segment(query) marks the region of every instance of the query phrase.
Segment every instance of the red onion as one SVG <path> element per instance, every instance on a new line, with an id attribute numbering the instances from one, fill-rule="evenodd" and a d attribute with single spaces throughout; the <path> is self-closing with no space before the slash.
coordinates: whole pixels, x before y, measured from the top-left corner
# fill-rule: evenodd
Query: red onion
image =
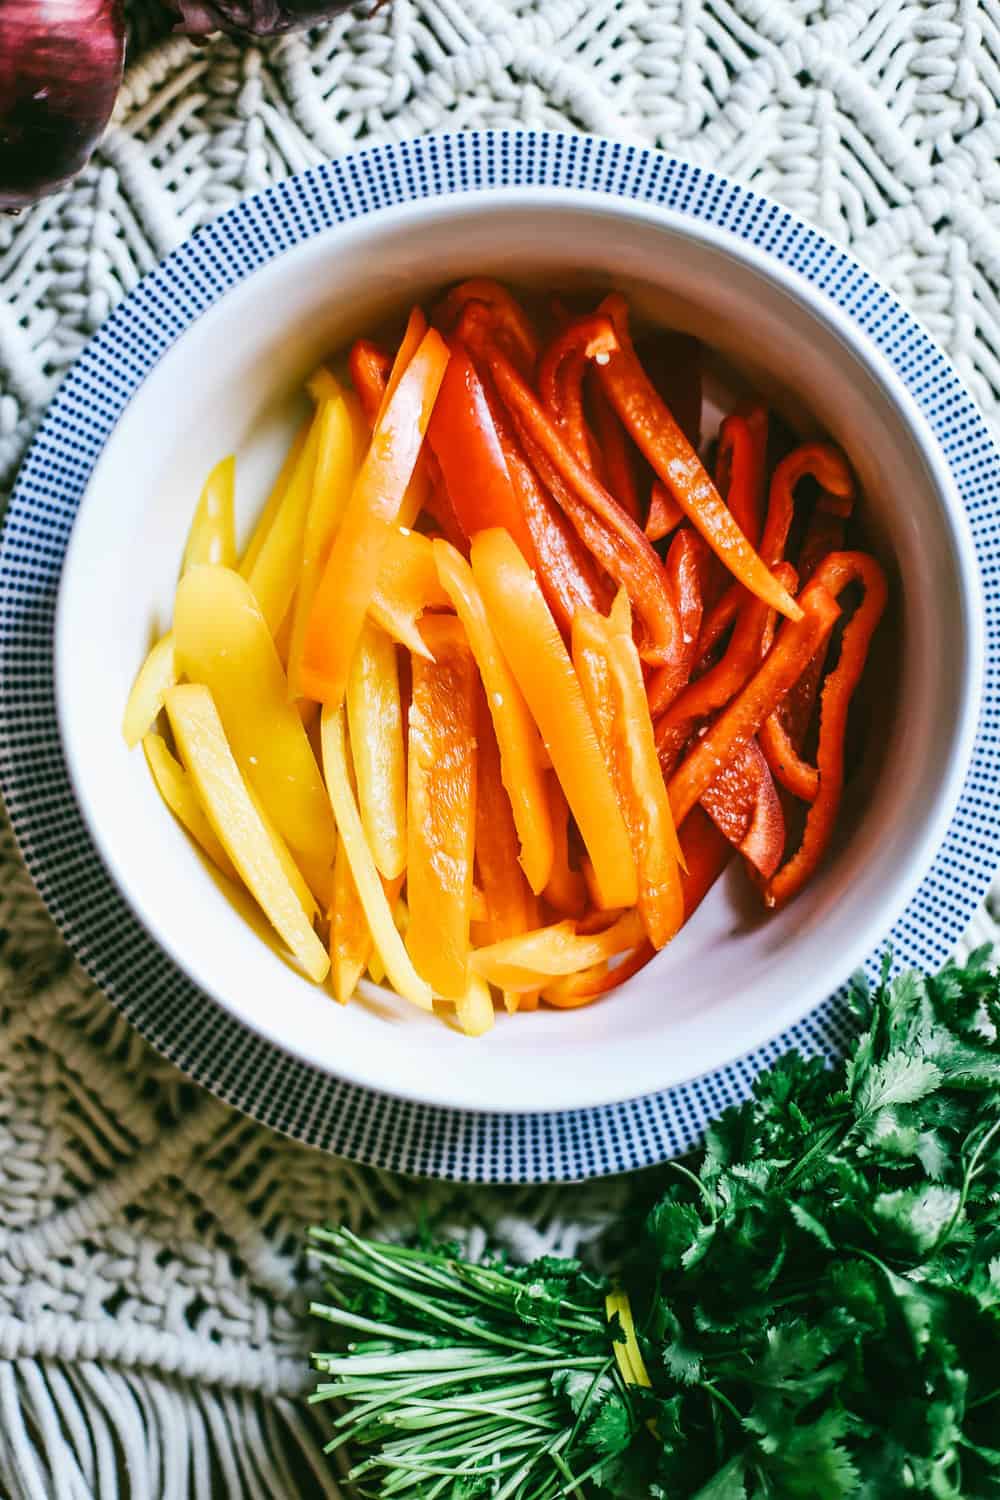
<path id="1" fill-rule="evenodd" d="M 354 0 L 168 0 L 173 9 L 179 13 L 181 20 L 177 29 L 190 35 L 201 35 L 220 30 L 236 35 L 264 37 L 302 28 L 319 23 L 350 7 Z"/>
<path id="2" fill-rule="evenodd" d="M 64 184 L 85 165 L 109 119 L 122 77 L 125 31 L 121 0 L 0 0 L 0 210 L 17 210 Z"/>

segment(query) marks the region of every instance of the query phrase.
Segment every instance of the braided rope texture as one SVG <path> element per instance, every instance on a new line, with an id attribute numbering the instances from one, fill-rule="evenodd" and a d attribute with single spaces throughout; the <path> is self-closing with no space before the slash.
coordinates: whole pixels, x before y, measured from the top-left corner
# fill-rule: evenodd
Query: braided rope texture
<path id="1" fill-rule="evenodd" d="M 755 184 L 849 245 L 923 321 L 952 358 L 990 418 L 1000 414 L 1000 2 L 983 0 L 512 0 L 396 0 L 370 17 L 352 13 L 315 32 L 258 45 L 165 38 L 153 7 L 134 7 L 132 61 L 113 125 L 92 164 L 72 187 L 0 229 L 0 497 L 8 487 L 39 415 L 90 333 L 147 268 L 212 215 L 289 174 L 360 144 L 467 126 L 576 128 L 663 147 Z M 301 1227 L 321 1216 L 389 1231 L 426 1206 L 465 1228 L 473 1254 L 489 1236 L 522 1255 L 579 1250 L 620 1218 L 633 1187 L 614 1181 L 566 1190 L 467 1190 L 419 1185 L 323 1157 L 247 1122 L 197 1089 L 149 1050 L 76 969 L 39 904 L 7 834 L 0 835 L 0 1494 L 12 1500 L 340 1495 L 307 1410 L 295 1400 L 307 1383 Z M 1000 926 L 984 907 L 967 942 L 992 941 Z"/>

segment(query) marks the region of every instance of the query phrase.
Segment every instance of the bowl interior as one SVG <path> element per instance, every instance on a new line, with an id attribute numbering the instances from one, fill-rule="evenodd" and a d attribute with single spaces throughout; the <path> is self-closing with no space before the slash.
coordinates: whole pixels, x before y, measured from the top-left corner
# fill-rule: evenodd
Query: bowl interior
<path id="1" fill-rule="evenodd" d="M 105 446 L 76 523 L 63 574 L 56 632 L 56 693 L 67 762 L 84 815 L 108 869 L 152 933 L 211 999 L 307 1062 L 376 1089 L 459 1109 L 517 1111 L 584 1107 L 652 1092 L 722 1065 L 783 1030 L 845 979 L 889 930 L 926 870 L 953 810 L 971 747 L 978 690 L 977 581 L 971 542 L 930 437 L 898 383 L 849 326 L 756 252 L 710 229 L 644 208 L 554 192 L 519 191 L 407 206 L 344 225 L 283 254 L 228 293 L 187 331 L 145 380 Z M 801 897 L 776 917 L 762 918 L 737 871 L 731 869 L 676 941 L 609 1002 L 576 1012 L 500 1018 L 489 1039 L 475 1043 L 372 986 L 344 1010 L 295 973 L 241 916 L 157 797 L 140 750 L 129 754 L 119 734 L 123 705 L 144 651 L 169 620 L 183 540 L 204 475 L 219 456 L 235 451 L 240 531 L 246 536 L 304 406 L 301 382 L 318 361 L 449 282 L 475 273 L 552 286 L 620 287 L 643 318 L 696 334 L 714 350 L 720 367 L 765 393 L 799 427 L 825 429 L 848 453 L 866 493 L 866 521 L 895 578 L 888 660 L 869 731 L 869 759 L 854 790 L 840 847 Z"/>

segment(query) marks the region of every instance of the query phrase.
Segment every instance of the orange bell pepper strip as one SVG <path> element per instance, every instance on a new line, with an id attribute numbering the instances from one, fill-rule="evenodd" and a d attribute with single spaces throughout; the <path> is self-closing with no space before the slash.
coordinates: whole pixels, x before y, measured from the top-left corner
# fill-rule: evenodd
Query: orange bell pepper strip
<path id="1" fill-rule="evenodd" d="M 331 975 L 335 997 L 339 1004 L 347 1004 L 370 960 L 373 946 L 365 912 L 358 895 L 343 841 L 338 839 L 333 878 L 333 899 L 330 914 L 330 945 Z"/>
<path id="2" fill-rule="evenodd" d="M 677 617 L 661 563 L 647 538 L 593 474 L 581 464 L 528 384 L 492 340 L 481 319 L 476 327 L 472 306 L 467 310 L 466 325 L 472 329 L 476 351 L 486 360 L 500 395 L 517 426 L 531 463 L 596 560 L 620 586 L 625 586 L 643 623 L 647 639 L 644 655 L 658 664 L 673 661 L 681 645 Z M 599 356 L 618 344 L 608 319 L 594 318 L 574 322 L 559 339 L 573 338 L 585 354 Z"/>
<path id="3" fill-rule="evenodd" d="M 610 926 L 595 934 L 579 934 L 573 921 L 565 921 L 516 936 L 473 951 L 469 962 L 475 973 L 502 988 L 527 988 L 541 976 L 557 976 L 575 973 L 635 948 L 643 937 L 642 921 L 637 911 L 629 909 Z"/>
<path id="4" fill-rule="evenodd" d="M 615 989 L 644 968 L 655 953 L 649 940 L 644 940 L 614 966 L 607 962 L 556 980 L 545 986 L 540 995 L 545 1003 L 559 1009 L 573 1009 L 585 1006 Z"/>
<path id="5" fill-rule="evenodd" d="M 449 356 L 447 346 L 435 330 L 428 330 L 377 425 L 335 537 L 313 603 L 303 645 L 301 680 L 304 693 L 334 707 L 341 703 L 354 650 L 377 583 L 388 543 L 414 469 Z"/>
<path id="6" fill-rule="evenodd" d="M 553 867 L 543 894 L 545 905 L 561 916 L 581 919 L 586 909 L 589 889 L 582 871 L 574 868 L 570 862 L 569 839 L 569 808 L 556 776 L 549 772 L 547 777 L 551 823 L 553 834 Z"/>
<path id="7" fill-rule="evenodd" d="M 597 362 L 602 384 L 630 436 L 682 509 L 730 572 L 754 594 L 792 620 L 800 619 L 799 607 L 767 567 L 737 525 L 694 450 L 645 373 L 628 339 L 626 306 L 623 299 L 613 295 L 601 305 L 614 324 L 618 348 L 605 351 L 606 360 Z"/>
<path id="8" fill-rule="evenodd" d="M 427 320 L 419 306 L 414 306 L 411 310 L 404 333 L 391 367 L 373 427 L 383 415 L 404 374 L 427 332 Z"/>
<path id="9" fill-rule="evenodd" d="M 764 517 L 763 513 L 766 484 L 766 461 L 768 430 L 768 415 L 765 406 L 752 405 L 725 418 L 720 426 L 717 464 L 718 486 L 735 521 L 752 546 L 760 547 Z"/>
<path id="10" fill-rule="evenodd" d="M 630 441 L 616 413 L 606 397 L 595 372 L 591 370 L 591 377 L 588 384 L 597 447 L 601 458 L 606 486 L 619 504 L 634 521 L 640 522 L 640 506 L 637 480 Z"/>
<path id="11" fill-rule="evenodd" d="M 473 303 L 483 305 L 488 311 L 490 325 L 508 356 L 523 374 L 532 375 L 538 358 L 539 340 L 530 319 L 516 298 L 501 284 L 489 278 L 475 278 L 459 284 L 450 291 L 436 312 L 436 320 L 445 331 L 451 332 L 457 328 L 461 337 L 462 317 L 466 308 Z"/>
<path id="12" fill-rule="evenodd" d="M 618 807 L 615 792 L 568 653 L 530 567 L 506 532 L 495 529 L 479 533 L 473 540 L 471 552 L 472 569 L 496 636 L 532 713 L 592 862 L 608 906 L 632 906 L 637 896 L 636 872 L 627 830 Z"/>
<path id="13" fill-rule="evenodd" d="M 847 507 L 845 514 L 849 514 L 856 494 L 853 476 L 842 452 L 831 444 L 812 442 L 793 450 L 776 467 L 770 483 L 767 516 L 761 546 L 761 556 L 772 567 L 783 557 L 794 514 L 796 488 L 806 475 L 815 478 L 826 496 Z"/>
<path id="14" fill-rule="evenodd" d="M 492 943 L 531 930 L 539 925 L 538 903 L 518 862 L 519 841 L 510 802 L 501 781 L 501 755 L 485 695 L 479 692 L 477 706 L 477 778 L 475 862 L 485 910 L 482 928 L 485 943 Z M 512 1013 L 522 1008 L 533 1009 L 538 998 L 529 991 L 522 994 L 510 990 L 504 996 L 505 1008 Z"/>
<path id="15" fill-rule="evenodd" d="M 502 526 L 508 530 L 529 562 L 535 563 L 535 549 L 521 502 L 512 482 L 484 390 L 469 355 L 457 340 L 452 341 L 450 358 L 428 430 L 428 443 L 439 465 L 447 493 L 462 531 L 467 538 L 489 526 Z"/>
<path id="16" fill-rule="evenodd" d="M 544 889 L 552 872 L 554 845 L 545 778 L 546 757 L 534 719 L 517 682 L 501 650 L 471 568 L 455 549 L 441 539 L 432 544 L 440 584 L 462 623 L 483 684 L 499 749 L 502 785 L 506 789 L 520 845 L 519 862 L 535 895 Z"/>
<path id="17" fill-rule="evenodd" d="M 360 402 L 363 415 L 370 429 L 375 426 L 392 367 L 391 357 L 379 346 L 367 339 L 359 339 L 352 345 L 348 358 L 348 370 L 352 384 Z"/>
<path id="18" fill-rule="evenodd" d="M 698 657 L 698 646 L 703 610 L 703 593 L 708 562 L 714 563 L 714 559 L 700 535 L 691 528 L 685 526 L 673 540 L 666 557 L 665 568 L 679 618 L 682 648 L 675 663 L 652 671 L 647 684 L 647 695 L 651 715 L 656 719 L 664 713 L 679 693 L 686 687 Z"/>
<path id="19" fill-rule="evenodd" d="M 679 827 L 723 768 L 740 753 L 807 666 L 817 647 L 827 638 L 841 610 L 827 589 L 815 580 L 800 595 L 801 618 L 782 627 L 768 656 L 743 688 L 691 750 L 670 779 L 669 790 L 675 825 Z"/>
<path id="20" fill-rule="evenodd" d="M 782 906 L 801 890 L 821 861 L 832 837 L 840 804 L 844 778 L 844 742 L 849 707 L 866 662 L 872 637 L 889 599 L 886 575 L 877 561 L 870 555 L 858 552 L 842 552 L 829 555 L 815 573 L 809 589 L 825 589 L 836 598 L 850 583 L 861 583 L 865 596 L 844 628 L 837 662 L 827 677 L 821 693 L 817 766 L 819 778 L 818 792 L 808 811 L 800 847 L 769 880 L 763 897 L 769 909 Z"/>
<path id="21" fill-rule="evenodd" d="M 409 914 L 406 942 L 414 966 L 438 996 L 455 1000 L 467 992 L 477 786 L 476 731 L 477 678 L 474 660 L 460 622 L 451 616 L 428 616 L 421 629 L 434 661 L 412 658 L 412 695 L 408 720 L 407 843 L 407 887 Z"/>
<path id="22" fill-rule="evenodd" d="M 702 796 L 701 805 L 727 839 L 766 880 L 779 867 L 784 852 L 786 836 L 784 812 L 767 763 L 756 740 L 751 740 L 722 771 Z"/>
<path id="23" fill-rule="evenodd" d="M 439 581 L 430 539 L 420 533 L 397 527 L 392 530 L 385 550 L 379 575 L 368 610 L 369 617 L 399 643 L 418 655 L 428 656 L 427 648 L 420 633 L 418 621 L 426 609 L 447 608 L 449 600 Z"/>

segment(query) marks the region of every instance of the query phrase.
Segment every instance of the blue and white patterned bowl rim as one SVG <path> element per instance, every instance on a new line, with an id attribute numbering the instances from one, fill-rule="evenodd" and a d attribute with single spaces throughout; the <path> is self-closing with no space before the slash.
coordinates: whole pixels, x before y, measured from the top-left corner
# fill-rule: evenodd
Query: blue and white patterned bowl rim
<path id="1" fill-rule="evenodd" d="M 313 1146 L 396 1171 L 467 1181 L 514 1182 L 572 1180 L 652 1165 L 688 1150 L 723 1107 L 744 1099 L 757 1072 L 790 1047 L 836 1056 L 850 1035 L 843 993 L 832 998 L 778 1039 L 713 1074 L 655 1095 L 594 1109 L 535 1115 L 491 1115 L 446 1111 L 369 1092 L 308 1066 L 251 1032 L 204 996 L 173 964 L 136 919 L 105 870 L 82 823 L 63 761 L 54 705 L 52 642 L 60 570 L 75 516 L 102 448 L 129 399 L 174 340 L 232 286 L 282 252 L 337 224 L 404 202 L 503 186 L 562 187 L 666 206 L 761 248 L 840 307 L 887 357 L 923 411 L 941 447 L 971 522 L 984 583 L 987 645 L 982 715 L 969 775 L 950 828 L 931 870 L 889 936 L 896 966 L 937 967 L 963 932 L 1000 861 L 1000 782 L 995 761 L 1000 711 L 1000 517 L 993 502 L 1000 489 L 1000 458 L 985 424 L 947 359 L 893 297 L 844 251 L 780 206 L 714 173 L 655 152 L 579 135 L 486 132 L 433 137 L 366 150 L 312 170 L 239 205 L 205 227 L 144 278 L 94 336 L 59 390 L 19 475 L 0 542 L 0 784 L 17 839 L 40 894 L 88 972 L 143 1035 L 196 1081 L 257 1120 Z"/>

